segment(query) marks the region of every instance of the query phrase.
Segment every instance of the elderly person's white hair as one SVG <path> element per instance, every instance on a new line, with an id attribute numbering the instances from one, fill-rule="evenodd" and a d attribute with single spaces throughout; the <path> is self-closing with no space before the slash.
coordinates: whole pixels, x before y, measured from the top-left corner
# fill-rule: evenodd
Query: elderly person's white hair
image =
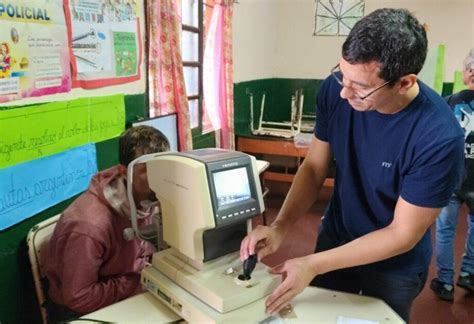
<path id="1" fill-rule="evenodd" d="M 472 48 L 469 52 L 464 61 L 464 69 L 467 70 L 471 70 L 471 72 L 474 72 L 474 48 Z"/>

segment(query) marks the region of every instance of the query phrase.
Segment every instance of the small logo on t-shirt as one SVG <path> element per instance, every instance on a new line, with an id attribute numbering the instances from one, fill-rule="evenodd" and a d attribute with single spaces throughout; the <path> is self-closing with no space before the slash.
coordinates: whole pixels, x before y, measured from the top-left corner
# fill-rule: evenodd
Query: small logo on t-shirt
<path id="1" fill-rule="evenodd" d="M 386 168 L 390 168 L 392 164 L 393 163 L 386 162 L 382 162 L 382 167 Z"/>

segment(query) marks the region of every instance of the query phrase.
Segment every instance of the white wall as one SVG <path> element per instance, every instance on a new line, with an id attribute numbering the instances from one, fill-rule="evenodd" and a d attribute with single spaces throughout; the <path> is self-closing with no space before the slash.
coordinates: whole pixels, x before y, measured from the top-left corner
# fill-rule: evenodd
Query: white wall
<path id="1" fill-rule="evenodd" d="M 277 46 L 277 35 L 276 31 L 278 15 L 277 12 L 280 0 L 240 0 L 234 6 L 233 33 L 233 44 L 234 82 L 237 82 L 275 77 L 273 60 Z"/>
<path id="2" fill-rule="evenodd" d="M 453 82 L 454 70 L 461 70 L 463 61 L 470 48 L 474 47 L 474 0 L 400 0 L 396 1 L 382 0 L 367 1 L 366 12 L 372 11 L 378 8 L 389 7 L 402 7 L 409 10 L 423 23 L 427 23 L 429 27 L 428 32 L 428 36 L 429 46 L 436 46 L 441 43 L 445 44 L 445 76 L 444 81 Z"/>
<path id="3" fill-rule="evenodd" d="M 239 3 L 234 5 L 234 21 L 233 25 L 234 35 L 234 82 L 276 77 L 287 78 L 324 78 L 339 59 L 344 37 L 330 36 L 312 36 L 315 0 L 239 0 Z M 445 81 L 452 81 L 454 70 L 460 69 L 463 60 L 469 49 L 474 46 L 474 0 L 366 0 L 366 14 L 378 8 L 389 7 L 399 7 L 406 8 L 414 13 L 421 22 L 429 25 L 428 35 L 430 47 L 442 43 L 446 45 L 445 68 Z"/>
<path id="4" fill-rule="evenodd" d="M 346 37 L 338 36 L 320 36 L 316 37 L 312 36 L 314 23 L 314 13 L 315 1 L 311 0 L 287 0 L 280 3 L 278 14 L 279 14 L 278 23 L 279 38 L 276 42 L 279 44 L 273 67 L 277 76 L 283 78 L 322 79 L 327 76 L 331 68 L 339 62 L 342 44 Z"/>

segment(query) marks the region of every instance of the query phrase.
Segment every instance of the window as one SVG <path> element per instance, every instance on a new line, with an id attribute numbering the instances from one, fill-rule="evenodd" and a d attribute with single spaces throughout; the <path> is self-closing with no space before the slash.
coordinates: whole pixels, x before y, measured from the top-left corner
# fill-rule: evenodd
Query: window
<path id="1" fill-rule="evenodd" d="M 191 125 L 192 130 L 202 131 L 202 104 L 203 100 L 202 79 L 203 72 L 202 68 L 203 56 L 204 26 L 203 24 L 204 10 L 203 0 L 181 0 L 182 6 L 182 35 L 181 40 L 184 75 L 187 96 L 189 104 L 189 108 Z"/>

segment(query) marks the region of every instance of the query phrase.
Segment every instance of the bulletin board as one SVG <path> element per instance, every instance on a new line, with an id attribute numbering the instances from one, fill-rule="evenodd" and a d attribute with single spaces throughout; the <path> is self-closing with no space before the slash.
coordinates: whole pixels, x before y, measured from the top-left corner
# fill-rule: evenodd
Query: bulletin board
<path id="1" fill-rule="evenodd" d="M 146 85 L 143 53 L 144 1 L 126 0 L 0 0 L 0 46 L 0 70 L 0 231 L 16 224 L 86 189 L 91 176 L 99 169 L 96 152 L 99 156 L 104 142 L 112 141 L 124 131 L 127 117 L 125 111 L 125 95 L 135 95 L 144 96 Z M 16 180 L 26 175 L 25 182 L 54 183 L 47 179 L 74 179 L 67 183 L 72 187 L 63 190 L 67 195 L 54 195 L 50 199 L 35 193 L 35 187 L 19 191 L 24 185 Z M 65 177 L 83 168 L 87 177 Z M 33 171 L 42 169 L 45 165 L 49 166 L 58 165 L 62 167 L 49 167 L 50 174 Z M 74 160 L 75 166 L 68 162 L 73 156 L 88 156 Z M 74 168 L 70 173 L 68 164 Z"/>
<path id="2" fill-rule="evenodd" d="M 0 107 L 72 99 L 85 96 L 98 96 L 120 94 L 140 94 L 146 91 L 144 55 L 144 5 L 143 1 L 129 0 L 9 0 L 0 2 Z"/>

